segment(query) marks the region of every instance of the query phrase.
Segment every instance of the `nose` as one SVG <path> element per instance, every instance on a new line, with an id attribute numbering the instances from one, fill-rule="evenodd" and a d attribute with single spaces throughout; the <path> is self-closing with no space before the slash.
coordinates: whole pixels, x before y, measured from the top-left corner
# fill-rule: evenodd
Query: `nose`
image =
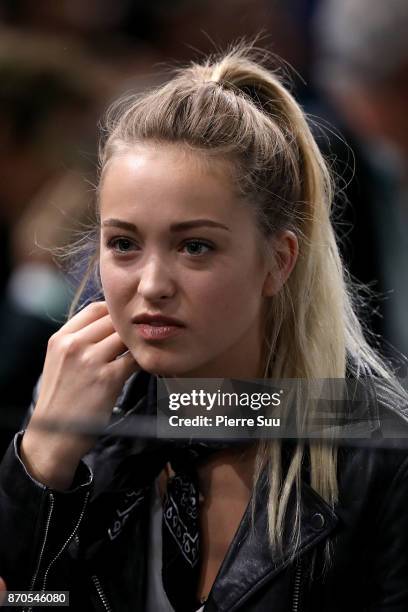
<path id="1" fill-rule="evenodd" d="M 147 301 L 152 301 L 170 298 L 175 294 L 176 288 L 175 282 L 166 263 L 162 258 L 154 257 L 149 257 L 140 272 L 140 278 L 138 286 L 138 293 Z"/>

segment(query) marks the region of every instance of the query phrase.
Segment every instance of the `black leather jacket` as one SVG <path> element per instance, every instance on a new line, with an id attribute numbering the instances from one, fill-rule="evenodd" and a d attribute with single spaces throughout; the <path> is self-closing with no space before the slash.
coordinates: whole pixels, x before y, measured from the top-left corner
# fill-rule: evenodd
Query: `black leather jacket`
<path id="1" fill-rule="evenodd" d="M 22 433 L 17 434 L 0 467 L 0 575 L 4 576 L 10 590 L 69 590 L 72 610 L 113 610 L 117 612 L 143 612 L 146 593 L 146 542 L 149 520 L 149 493 L 154 479 L 162 467 L 152 444 L 132 439 L 112 436 L 112 432 L 133 410 L 152 411 L 154 378 L 142 371 L 125 388 L 108 430 L 78 468 L 72 488 L 65 492 L 53 491 L 33 480 L 27 473 L 18 455 Z M 278 562 L 271 556 L 268 544 L 265 487 L 257 491 L 254 531 L 250 530 L 250 512 L 248 508 L 229 549 L 204 608 L 205 612 L 289 612 L 364 612 L 408 612 L 408 453 L 391 440 L 395 448 L 346 446 L 339 449 L 339 500 L 333 511 L 305 480 L 302 485 L 302 509 L 301 546 L 293 562 L 286 551 Z M 407 420 L 402 414 L 391 417 L 394 429 L 406 438 L 408 430 Z M 378 436 L 383 409 L 373 414 L 372 427 Z M 323 551 L 329 541 L 331 548 L 331 564 L 324 568 Z M 289 503 L 286 521 L 290 531 L 293 498 Z M 310 573 L 313 558 L 315 562 L 312 579 Z"/>

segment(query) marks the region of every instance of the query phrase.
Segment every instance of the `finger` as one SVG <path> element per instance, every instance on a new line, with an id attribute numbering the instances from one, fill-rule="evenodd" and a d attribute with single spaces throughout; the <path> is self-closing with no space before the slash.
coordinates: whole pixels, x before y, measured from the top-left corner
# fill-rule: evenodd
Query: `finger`
<path id="1" fill-rule="evenodd" d="M 110 314 L 106 314 L 106 315 L 88 324 L 87 326 L 76 332 L 77 336 L 84 344 L 88 344 L 97 343 L 104 339 L 116 331 L 115 330 Z"/>
<path id="2" fill-rule="evenodd" d="M 63 327 L 64 332 L 71 333 L 81 330 L 86 326 L 95 321 L 108 314 L 107 306 L 105 301 L 100 301 L 98 302 L 93 302 L 87 306 L 68 321 Z"/>
<path id="3" fill-rule="evenodd" d="M 118 375 L 126 379 L 133 373 L 141 369 L 139 364 L 134 358 L 130 350 L 124 354 L 119 357 L 112 362 L 112 366 L 116 371 Z"/>
<path id="4" fill-rule="evenodd" d="M 123 342 L 117 332 L 114 332 L 96 344 L 96 347 L 98 351 L 98 358 L 105 362 L 109 362 L 114 360 L 120 355 L 128 350 L 128 348 Z"/>

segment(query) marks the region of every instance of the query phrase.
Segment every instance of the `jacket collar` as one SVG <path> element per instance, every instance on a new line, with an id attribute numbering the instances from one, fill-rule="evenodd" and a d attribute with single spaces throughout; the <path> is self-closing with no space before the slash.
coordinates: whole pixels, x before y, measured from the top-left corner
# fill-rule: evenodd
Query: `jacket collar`
<path id="1" fill-rule="evenodd" d="M 264 478 L 257 490 L 253 529 L 251 525 L 251 504 L 249 504 L 216 578 L 205 607 L 206 612 L 232 612 L 241 608 L 252 595 L 266 583 L 271 581 L 283 571 L 290 561 L 290 547 L 284 537 L 282 556 L 278 559 L 272 555 L 268 539 L 267 493 Z M 304 481 L 301 486 L 301 519 L 300 542 L 296 557 L 300 556 L 326 538 L 335 528 L 339 520 L 338 516 L 322 498 Z M 284 533 L 291 533 L 293 523 L 294 495 L 289 498 Z"/>

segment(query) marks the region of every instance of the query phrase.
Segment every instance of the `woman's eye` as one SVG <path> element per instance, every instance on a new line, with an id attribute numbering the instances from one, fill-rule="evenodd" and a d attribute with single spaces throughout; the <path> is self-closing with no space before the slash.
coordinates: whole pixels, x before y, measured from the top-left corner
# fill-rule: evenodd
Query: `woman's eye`
<path id="1" fill-rule="evenodd" d="M 130 239 L 123 237 L 118 237 L 120 238 L 115 238 L 111 240 L 107 243 L 108 248 L 120 253 L 126 253 L 132 250 L 134 246 L 133 243 Z"/>
<path id="2" fill-rule="evenodd" d="M 205 242 L 198 240 L 191 240 L 184 244 L 183 248 L 187 250 L 188 254 L 195 256 L 202 255 L 210 251 L 214 250 L 213 246 Z"/>

